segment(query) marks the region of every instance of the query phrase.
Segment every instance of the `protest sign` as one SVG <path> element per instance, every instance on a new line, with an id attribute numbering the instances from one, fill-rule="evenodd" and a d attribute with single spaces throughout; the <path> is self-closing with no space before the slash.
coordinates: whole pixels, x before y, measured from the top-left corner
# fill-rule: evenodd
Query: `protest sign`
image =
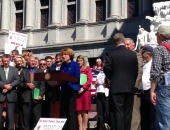
<path id="1" fill-rule="evenodd" d="M 63 119 L 57 118 L 40 118 L 35 128 L 33 129 L 36 130 L 62 130 L 63 127 L 66 122 L 67 119 L 61 118 Z"/>
<path id="2" fill-rule="evenodd" d="M 22 54 L 22 47 L 21 46 L 17 46 L 7 43 L 5 43 L 5 54 L 10 54 L 12 50 L 18 50 L 19 54 Z"/>
<path id="3" fill-rule="evenodd" d="M 10 44 L 17 46 L 21 46 L 22 48 L 26 48 L 27 44 L 27 40 L 28 36 L 25 34 L 12 31 L 9 31 L 8 42 Z"/>

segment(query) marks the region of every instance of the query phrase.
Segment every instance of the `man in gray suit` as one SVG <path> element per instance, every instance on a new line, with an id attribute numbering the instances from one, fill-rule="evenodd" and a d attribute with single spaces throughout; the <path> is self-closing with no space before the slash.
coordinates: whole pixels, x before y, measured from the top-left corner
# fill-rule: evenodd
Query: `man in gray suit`
<path id="1" fill-rule="evenodd" d="M 23 126 L 22 130 L 33 130 L 38 122 L 41 116 L 41 113 L 43 96 L 45 93 L 45 85 L 43 82 L 35 81 L 34 80 L 34 74 L 37 73 L 44 72 L 40 69 L 35 67 L 35 57 L 31 56 L 30 56 L 28 60 L 28 70 L 27 68 L 23 69 L 20 75 L 20 81 L 19 86 L 20 86 L 22 90 L 21 97 L 22 110 Z M 31 107 L 31 112 L 30 110 Z M 36 95 L 38 96 L 35 96 Z M 33 120 L 30 120 L 31 119 Z"/>
<path id="2" fill-rule="evenodd" d="M 7 123 L 8 129 L 9 130 L 14 130 L 14 117 L 15 111 L 14 113 L 15 108 L 15 104 L 17 101 L 17 92 L 16 88 L 19 82 L 19 78 L 18 71 L 16 68 L 9 66 L 10 62 L 10 55 L 6 54 L 5 53 L 2 57 L 3 67 L 0 67 L 0 114 L 2 114 L 3 109 L 3 105 L 5 101 L 7 105 L 7 119 L 8 125 Z M 2 116 L 0 116 L 0 124 L 2 120 Z"/>

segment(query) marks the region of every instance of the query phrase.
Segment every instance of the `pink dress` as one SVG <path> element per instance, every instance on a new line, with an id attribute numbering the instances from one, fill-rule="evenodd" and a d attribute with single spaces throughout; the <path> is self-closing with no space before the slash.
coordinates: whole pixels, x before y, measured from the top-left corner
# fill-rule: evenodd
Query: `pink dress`
<path id="1" fill-rule="evenodd" d="M 87 82 L 82 86 L 81 86 L 84 90 L 84 91 L 80 96 L 79 94 L 76 100 L 76 111 L 84 110 L 89 111 L 91 107 L 91 88 L 90 88 L 92 80 L 92 73 L 91 68 L 87 67 L 86 70 L 82 71 L 81 69 L 80 72 L 82 74 L 86 74 L 87 76 Z"/>

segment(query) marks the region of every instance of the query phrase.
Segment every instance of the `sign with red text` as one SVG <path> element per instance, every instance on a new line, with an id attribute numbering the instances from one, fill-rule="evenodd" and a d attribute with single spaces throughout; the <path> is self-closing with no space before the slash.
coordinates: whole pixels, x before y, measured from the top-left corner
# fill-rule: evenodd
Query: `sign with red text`
<path id="1" fill-rule="evenodd" d="M 67 119 L 61 118 L 63 119 L 59 118 L 40 118 L 35 128 L 33 129 L 36 130 L 62 130 L 63 127 L 66 122 Z"/>
<path id="2" fill-rule="evenodd" d="M 8 42 L 10 44 L 17 46 L 21 46 L 22 48 L 26 48 L 27 44 L 27 42 L 28 36 L 25 34 L 12 31 L 9 31 Z"/>
<path id="3" fill-rule="evenodd" d="M 19 54 L 22 54 L 22 47 L 21 46 L 17 46 L 7 43 L 5 43 L 5 54 L 11 54 L 12 50 L 18 50 Z"/>

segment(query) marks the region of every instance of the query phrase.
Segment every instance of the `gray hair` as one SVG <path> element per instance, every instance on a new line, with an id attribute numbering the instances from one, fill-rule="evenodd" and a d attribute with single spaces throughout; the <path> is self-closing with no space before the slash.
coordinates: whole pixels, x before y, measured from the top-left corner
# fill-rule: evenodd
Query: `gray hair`
<path id="1" fill-rule="evenodd" d="M 116 33 L 113 37 L 114 43 L 116 45 L 120 45 L 118 44 L 124 43 L 125 38 L 123 34 L 121 33 Z"/>
<path id="2" fill-rule="evenodd" d="M 127 40 L 131 41 L 132 44 L 135 45 L 134 40 L 131 38 L 125 38 L 125 40 Z"/>

